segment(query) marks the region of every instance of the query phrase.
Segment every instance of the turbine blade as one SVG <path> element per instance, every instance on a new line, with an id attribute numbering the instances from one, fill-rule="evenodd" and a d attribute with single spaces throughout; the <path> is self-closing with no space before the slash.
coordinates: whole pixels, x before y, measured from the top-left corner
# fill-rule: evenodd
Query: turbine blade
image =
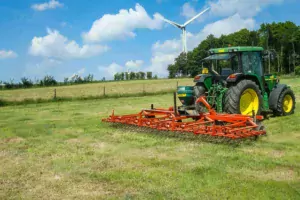
<path id="1" fill-rule="evenodd" d="M 176 27 L 181 29 L 182 27 L 183 26 L 179 24 L 164 18 L 161 19 L 168 23 Z"/>
<path id="2" fill-rule="evenodd" d="M 186 22 L 183 26 L 187 26 L 189 24 L 194 20 L 200 16 L 208 10 L 211 8 L 208 8 L 206 9 L 195 16 Z"/>

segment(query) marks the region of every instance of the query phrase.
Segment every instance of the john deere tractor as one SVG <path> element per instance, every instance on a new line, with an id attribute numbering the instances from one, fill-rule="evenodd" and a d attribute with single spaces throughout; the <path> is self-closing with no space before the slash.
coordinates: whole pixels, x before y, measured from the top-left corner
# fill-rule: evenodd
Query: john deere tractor
<path id="1" fill-rule="evenodd" d="M 272 113 L 278 116 L 285 115 L 289 115 L 294 113 L 295 105 L 295 96 L 289 85 L 279 83 L 279 79 L 276 75 L 268 74 L 264 74 L 263 63 L 265 52 L 262 47 L 229 47 L 225 48 L 209 49 L 209 56 L 203 59 L 203 63 L 202 74 L 198 75 L 194 78 L 195 86 L 179 86 L 177 93 L 182 105 L 178 112 L 186 112 L 186 110 L 192 110 L 199 113 L 205 111 L 205 107 L 200 104 L 196 104 L 195 101 L 200 96 L 205 95 L 208 102 L 217 112 L 233 113 L 247 115 L 255 115 Z"/>

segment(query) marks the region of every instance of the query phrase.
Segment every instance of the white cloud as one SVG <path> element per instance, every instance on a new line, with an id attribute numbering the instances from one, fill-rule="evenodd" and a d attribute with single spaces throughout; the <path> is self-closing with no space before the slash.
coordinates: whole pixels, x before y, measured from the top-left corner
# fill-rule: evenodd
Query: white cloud
<path id="1" fill-rule="evenodd" d="M 185 3 L 182 7 L 181 15 L 187 18 L 188 19 L 189 19 L 195 16 L 197 13 L 194 7 L 192 6 L 191 5 L 188 1 L 187 3 Z"/>
<path id="2" fill-rule="evenodd" d="M 81 68 L 83 69 L 78 70 L 77 74 L 80 75 L 84 74 L 85 72 L 85 68 Z"/>
<path id="3" fill-rule="evenodd" d="M 109 80 L 109 79 L 113 79 L 114 75 L 118 72 L 124 71 L 124 67 L 123 67 L 120 65 L 114 62 L 108 66 L 99 66 L 98 69 L 101 74 L 100 73 L 100 77 L 104 77 Z"/>
<path id="4" fill-rule="evenodd" d="M 244 19 L 238 14 L 236 14 L 228 18 L 206 25 L 200 34 L 204 36 L 206 36 L 210 34 L 212 34 L 217 37 L 221 36 L 223 34 L 229 34 L 237 31 L 241 29 L 246 28 L 250 30 L 253 30 L 255 26 L 255 20 L 251 18 Z"/>
<path id="5" fill-rule="evenodd" d="M 4 59 L 15 58 L 18 56 L 14 51 L 10 50 L 6 51 L 8 50 L 0 50 L 0 59 Z"/>
<path id="6" fill-rule="evenodd" d="M 56 30 L 47 29 L 48 36 L 40 37 L 34 37 L 32 40 L 31 45 L 29 49 L 29 53 L 34 56 L 50 57 L 62 59 L 82 58 L 86 58 L 101 54 L 102 53 L 108 51 L 109 48 L 107 46 L 95 45 L 87 45 L 79 46 L 74 40 L 70 40 L 61 34 Z"/>
<path id="7" fill-rule="evenodd" d="M 240 30 L 244 28 L 253 29 L 255 25 L 255 21 L 251 18 L 243 19 L 237 14 L 232 16 L 215 22 L 207 25 L 197 34 L 193 34 L 189 32 L 187 34 L 187 42 L 188 50 L 191 50 L 197 46 L 203 40 L 210 34 L 214 34 L 217 38 L 223 34 L 229 34 Z M 159 41 L 153 44 L 152 48 L 152 52 L 151 65 L 148 69 L 159 74 L 161 76 L 167 76 L 168 74 L 167 69 L 168 65 L 174 63 L 174 59 L 181 53 L 182 47 L 182 39 L 174 39 L 172 40 L 167 40 L 163 42 Z"/>
<path id="8" fill-rule="evenodd" d="M 141 67 L 144 63 L 144 61 L 142 60 L 134 60 L 136 61 L 131 60 L 127 62 L 126 62 L 125 66 L 129 68 L 137 68 Z"/>
<path id="9" fill-rule="evenodd" d="M 209 0 L 204 7 L 209 7 L 211 8 L 209 14 L 210 16 L 225 17 L 231 16 L 235 14 L 239 14 L 242 18 L 247 18 L 256 16 L 263 8 L 273 4 L 279 4 L 283 2 L 285 0 Z M 183 4 L 181 11 L 181 15 L 189 19 L 190 18 L 196 15 L 201 10 L 197 10 L 193 7 L 191 3 L 188 2 Z M 202 17 L 198 18 L 200 19 L 200 20 L 204 18 Z M 205 17 L 208 15 L 203 16 Z"/>
<path id="10" fill-rule="evenodd" d="M 65 6 L 64 5 L 58 1 L 54 0 L 49 0 L 51 1 L 39 4 L 35 4 L 31 6 L 31 8 L 37 11 L 44 11 L 50 9 L 55 9 L 61 7 Z"/>
<path id="11" fill-rule="evenodd" d="M 180 51 L 182 48 L 181 40 L 174 39 L 172 40 L 167 40 L 163 42 L 163 44 L 159 41 L 158 41 L 152 45 L 152 51 L 156 53 L 157 54 L 162 54 L 170 53 L 176 51 Z"/>
<path id="12" fill-rule="evenodd" d="M 208 4 L 211 8 L 211 14 L 216 16 L 220 16 L 224 17 L 233 15 L 237 13 L 242 17 L 252 17 L 256 15 L 258 13 L 265 7 L 272 4 L 277 4 L 283 2 L 283 0 L 219 0 L 217 1 L 209 1 Z"/>
<path id="13" fill-rule="evenodd" d="M 168 72 L 167 69 L 168 65 L 174 63 L 174 59 L 179 55 L 179 52 L 172 52 L 174 53 L 164 54 L 160 54 L 156 55 L 154 52 L 151 59 L 151 65 L 145 70 L 147 71 L 151 71 L 155 74 L 156 74 L 160 77 L 166 77 L 168 76 Z"/>
<path id="14" fill-rule="evenodd" d="M 89 31 L 82 34 L 83 37 L 86 42 L 99 42 L 112 40 L 119 39 L 132 38 L 136 36 L 135 29 L 140 29 L 144 28 L 153 30 L 162 28 L 163 23 L 161 19 L 160 20 L 161 15 L 157 13 L 154 14 L 152 19 L 148 14 L 144 8 L 140 5 L 136 3 L 135 10 L 131 8 L 131 9 L 127 10 L 123 9 L 119 11 L 119 13 L 114 15 L 110 14 L 106 14 L 101 18 L 95 21 Z"/>

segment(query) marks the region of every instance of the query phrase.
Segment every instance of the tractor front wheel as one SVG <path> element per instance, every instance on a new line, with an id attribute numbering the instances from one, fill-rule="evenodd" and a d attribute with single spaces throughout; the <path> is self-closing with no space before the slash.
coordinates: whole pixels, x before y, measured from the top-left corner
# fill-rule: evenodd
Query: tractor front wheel
<path id="1" fill-rule="evenodd" d="M 224 111 L 228 113 L 235 114 L 252 115 L 254 110 L 254 114 L 257 115 L 261 113 L 262 108 L 263 98 L 260 90 L 256 83 L 250 80 L 241 80 L 237 85 L 233 86 L 230 87 L 227 91 L 225 95 L 224 106 Z"/>
<path id="2" fill-rule="evenodd" d="M 276 116 L 285 116 L 293 114 L 295 109 L 295 96 L 292 90 L 288 88 L 288 89 L 283 90 L 278 99 L 277 105 L 277 109 L 273 111 Z"/>

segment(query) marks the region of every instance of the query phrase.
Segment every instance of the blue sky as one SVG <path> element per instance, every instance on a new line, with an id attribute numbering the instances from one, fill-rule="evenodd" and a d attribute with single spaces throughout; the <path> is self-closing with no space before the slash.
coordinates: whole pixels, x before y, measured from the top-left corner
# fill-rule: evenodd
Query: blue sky
<path id="1" fill-rule="evenodd" d="M 217 36 L 234 32 L 242 28 L 257 29 L 261 23 L 266 22 L 290 20 L 299 25 L 300 21 L 299 11 L 300 1 L 294 0 L 204 0 L 177 1 L 171 0 L 145 0 L 141 1 L 125 0 L 86 0 L 0 0 L 0 80 L 8 81 L 12 79 L 19 81 L 21 77 L 25 76 L 33 79 L 40 78 L 47 74 L 55 76 L 59 80 L 77 74 L 84 76 L 91 73 L 98 79 L 105 77 L 109 80 L 116 71 L 145 71 L 150 70 L 162 77 L 167 75 L 166 68 L 182 50 L 181 41 L 181 30 L 167 24 L 161 20 L 162 16 L 175 22 L 182 23 L 204 9 L 210 7 L 209 11 L 205 13 L 187 27 L 187 42 L 189 51 L 199 44 L 207 35 L 211 33 Z"/>

